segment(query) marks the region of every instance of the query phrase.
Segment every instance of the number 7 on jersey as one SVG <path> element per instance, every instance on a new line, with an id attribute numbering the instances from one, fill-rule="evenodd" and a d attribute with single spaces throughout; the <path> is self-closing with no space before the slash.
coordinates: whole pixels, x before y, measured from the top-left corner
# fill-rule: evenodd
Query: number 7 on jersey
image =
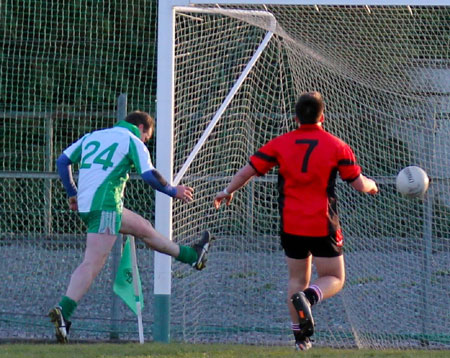
<path id="1" fill-rule="evenodd" d="M 310 156 L 313 150 L 317 145 L 318 144 L 318 140 L 312 139 L 300 139 L 295 141 L 296 144 L 304 144 L 308 145 L 308 147 L 305 154 L 303 159 L 301 173 L 306 173 L 308 168 L 308 164 Z"/>

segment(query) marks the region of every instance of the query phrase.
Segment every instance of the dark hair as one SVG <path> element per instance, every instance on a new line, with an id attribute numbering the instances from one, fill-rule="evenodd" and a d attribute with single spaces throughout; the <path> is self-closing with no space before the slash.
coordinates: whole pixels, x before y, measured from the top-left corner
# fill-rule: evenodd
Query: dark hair
<path id="1" fill-rule="evenodd" d="M 139 126 L 141 123 L 144 127 L 144 130 L 147 132 L 150 128 L 154 129 L 155 124 L 154 120 L 148 113 L 140 111 L 135 111 L 130 113 L 129 113 L 125 119 L 126 122 Z"/>
<path id="2" fill-rule="evenodd" d="M 295 109 L 296 115 L 301 124 L 313 124 L 319 122 L 319 121 L 324 109 L 324 102 L 322 96 L 319 92 L 306 92 L 301 95 L 298 100 L 296 104 Z"/>

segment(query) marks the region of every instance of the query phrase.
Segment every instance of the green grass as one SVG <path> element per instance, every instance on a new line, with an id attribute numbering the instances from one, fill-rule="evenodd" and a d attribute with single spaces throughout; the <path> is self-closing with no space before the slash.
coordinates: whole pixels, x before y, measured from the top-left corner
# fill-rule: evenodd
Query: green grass
<path id="1" fill-rule="evenodd" d="M 0 344 L 0 358 L 74 358 L 112 358 L 116 357 L 131 358 L 238 358 L 257 358 L 261 357 L 276 358 L 304 357 L 309 358 L 427 358 L 444 358 L 450 356 L 450 351 L 400 350 L 385 350 L 381 351 L 369 350 L 354 350 L 314 348 L 307 352 L 297 352 L 289 347 L 268 347 L 241 345 L 197 344 L 185 344 L 173 343 L 169 344 L 149 343 L 141 345 L 137 343 L 128 343 L 124 344 L 71 344 L 67 345 L 47 344 Z"/>

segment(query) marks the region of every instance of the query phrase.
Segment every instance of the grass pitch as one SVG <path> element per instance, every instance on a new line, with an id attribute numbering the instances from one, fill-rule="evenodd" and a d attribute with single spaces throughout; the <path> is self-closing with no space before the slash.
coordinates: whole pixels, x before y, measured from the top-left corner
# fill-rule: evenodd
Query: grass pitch
<path id="1" fill-rule="evenodd" d="M 450 357 L 450 351 L 400 350 L 354 350 L 314 348 L 307 352 L 297 352 L 289 347 L 270 347 L 239 345 L 202 344 L 187 344 L 173 343 L 169 344 L 149 343 L 141 345 L 137 343 L 115 344 L 70 344 L 66 345 L 48 344 L 0 344 L 0 358 L 80 358 L 113 358 L 117 357 L 134 358 L 242 358 L 287 358 L 294 357 L 317 358 L 446 358 Z"/>

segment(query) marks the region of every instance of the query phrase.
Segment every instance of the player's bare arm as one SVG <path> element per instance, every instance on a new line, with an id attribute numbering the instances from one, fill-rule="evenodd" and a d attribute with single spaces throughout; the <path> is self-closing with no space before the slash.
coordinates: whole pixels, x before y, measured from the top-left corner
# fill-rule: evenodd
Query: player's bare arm
<path id="1" fill-rule="evenodd" d="M 361 174 L 359 177 L 350 183 L 351 186 L 358 191 L 374 195 L 378 193 L 378 189 L 377 185 L 375 181 L 369 178 L 368 178 Z"/>
<path id="2" fill-rule="evenodd" d="M 233 193 L 237 190 L 246 185 L 257 173 L 253 167 L 249 164 L 247 164 L 236 173 L 226 188 L 222 191 L 216 194 L 214 201 L 214 205 L 217 210 L 219 208 L 223 199 L 226 199 L 226 205 L 229 205 L 233 197 Z"/>

